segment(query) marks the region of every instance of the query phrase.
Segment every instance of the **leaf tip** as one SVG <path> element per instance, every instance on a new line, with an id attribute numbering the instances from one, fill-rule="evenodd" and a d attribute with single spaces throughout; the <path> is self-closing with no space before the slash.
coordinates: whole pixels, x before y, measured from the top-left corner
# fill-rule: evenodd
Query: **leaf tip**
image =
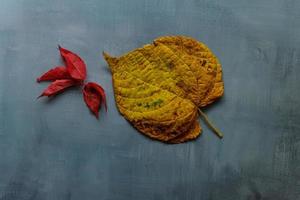
<path id="1" fill-rule="evenodd" d="M 44 93 L 43 93 L 39 95 L 36 99 L 38 99 L 44 96 Z"/>
<path id="2" fill-rule="evenodd" d="M 108 64 L 111 69 L 112 70 L 113 70 L 115 66 L 116 66 L 118 62 L 118 58 L 110 56 L 109 54 L 103 51 L 103 53 L 102 53 L 104 58 Z"/>
<path id="3" fill-rule="evenodd" d="M 102 51 L 102 54 L 105 59 L 105 60 L 109 60 L 109 59 L 113 58 L 113 57 L 109 55 L 109 54 L 104 51 Z"/>
<path id="4" fill-rule="evenodd" d="M 106 113 L 108 112 L 108 110 L 106 102 L 105 101 L 104 105 Z"/>
<path id="5" fill-rule="evenodd" d="M 62 47 L 62 46 L 58 44 L 58 50 L 59 50 L 61 54 L 65 53 L 66 49 Z"/>

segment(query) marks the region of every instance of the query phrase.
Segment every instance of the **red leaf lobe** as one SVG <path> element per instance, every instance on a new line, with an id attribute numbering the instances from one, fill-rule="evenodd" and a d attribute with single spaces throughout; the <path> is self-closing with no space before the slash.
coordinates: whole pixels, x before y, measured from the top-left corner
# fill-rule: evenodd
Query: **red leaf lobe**
<path id="1" fill-rule="evenodd" d="M 84 61 L 76 54 L 71 51 L 59 46 L 60 53 L 66 64 L 66 67 L 70 75 L 73 79 L 80 80 L 85 80 L 86 76 L 86 65 Z"/>
<path id="2" fill-rule="evenodd" d="M 44 96 L 49 96 L 47 97 L 53 96 L 72 86 L 74 86 L 80 84 L 76 81 L 71 79 L 64 79 L 60 80 L 57 80 L 51 83 L 43 92 L 38 98 Z"/>
<path id="3" fill-rule="evenodd" d="M 71 77 L 68 72 L 66 67 L 62 66 L 58 66 L 56 67 L 52 69 L 51 69 L 43 74 L 43 75 L 38 78 L 37 77 L 37 82 L 46 81 L 52 81 L 62 79 L 70 79 Z"/>
<path id="4" fill-rule="evenodd" d="M 92 82 L 90 82 L 86 84 L 83 89 L 83 97 L 86 104 L 93 114 L 98 118 L 99 114 L 99 110 L 101 106 L 101 104 L 104 104 L 105 108 L 106 112 L 107 111 L 106 98 L 104 90 L 101 86 L 96 83 Z"/>

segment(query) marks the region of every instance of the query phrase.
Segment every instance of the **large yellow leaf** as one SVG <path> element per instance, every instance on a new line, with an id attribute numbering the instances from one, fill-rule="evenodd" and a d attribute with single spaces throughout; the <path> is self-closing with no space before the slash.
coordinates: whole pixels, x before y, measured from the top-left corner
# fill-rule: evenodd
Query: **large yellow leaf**
<path id="1" fill-rule="evenodd" d="M 200 134 L 201 129 L 197 120 L 198 116 L 198 108 L 211 103 L 223 94 L 224 87 L 222 80 L 222 73 L 221 66 L 218 60 L 208 48 L 203 44 L 191 38 L 183 36 L 166 36 L 155 39 L 153 43 L 134 50 L 118 58 L 112 57 L 105 53 L 104 56 L 109 65 L 112 72 L 115 97 L 116 103 L 121 114 L 135 127 L 141 132 L 150 137 L 158 140 L 170 143 L 177 143 L 182 142 L 196 138 Z"/>

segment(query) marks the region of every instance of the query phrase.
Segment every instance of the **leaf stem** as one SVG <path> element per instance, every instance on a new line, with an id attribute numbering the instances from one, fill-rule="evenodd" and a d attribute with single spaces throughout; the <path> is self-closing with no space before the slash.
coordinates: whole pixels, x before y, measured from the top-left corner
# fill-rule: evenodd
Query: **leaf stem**
<path id="1" fill-rule="evenodd" d="M 199 107 L 198 110 L 200 114 L 203 118 L 207 125 L 214 131 L 217 136 L 221 139 L 223 138 L 223 134 L 219 129 L 215 127 L 211 121 L 209 119 L 207 115 L 203 112 L 202 111 Z"/>

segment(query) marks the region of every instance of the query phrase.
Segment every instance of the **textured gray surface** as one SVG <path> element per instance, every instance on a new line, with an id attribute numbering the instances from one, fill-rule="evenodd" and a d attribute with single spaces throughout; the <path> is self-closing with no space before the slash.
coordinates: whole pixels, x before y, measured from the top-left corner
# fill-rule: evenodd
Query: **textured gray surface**
<path id="1" fill-rule="evenodd" d="M 160 200 L 200 200 L 233 200 L 237 199 L 300 200 L 300 81 L 300 1 L 294 0 L 243 1 L 239 0 L 193 0 L 189 1 L 171 0 L 100 1 L 92 0 L 51 0 L 46 1 L 30 0 L 1 0 L 0 7 L 0 200 L 77 200 L 88 199 L 123 200 L 127 199 Z M 218 140 L 204 124 L 203 135 L 195 141 L 178 145 L 168 145 L 153 141 L 139 134 L 119 115 L 114 104 L 110 74 L 100 52 L 105 50 L 114 55 L 119 55 L 149 42 L 156 37 L 168 34 L 182 34 L 191 36 L 206 43 L 219 58 L 223 66 L 225 83 L 225 97 L 206 111 L 210 117 L 225 134 L 224 140 Z M 47 84 L 36 84 L 35 78 L 51 67 L 61 63 L 56 44 L 60 44 L 79 53 L 88 63 L 88 79 L 102 84 L 108 93 L 109 113 L 101 112 L 100 120 L 96 120 L 88 111 L 78 90 L 71 90 L 50 101 L 36 98 Z"/>

